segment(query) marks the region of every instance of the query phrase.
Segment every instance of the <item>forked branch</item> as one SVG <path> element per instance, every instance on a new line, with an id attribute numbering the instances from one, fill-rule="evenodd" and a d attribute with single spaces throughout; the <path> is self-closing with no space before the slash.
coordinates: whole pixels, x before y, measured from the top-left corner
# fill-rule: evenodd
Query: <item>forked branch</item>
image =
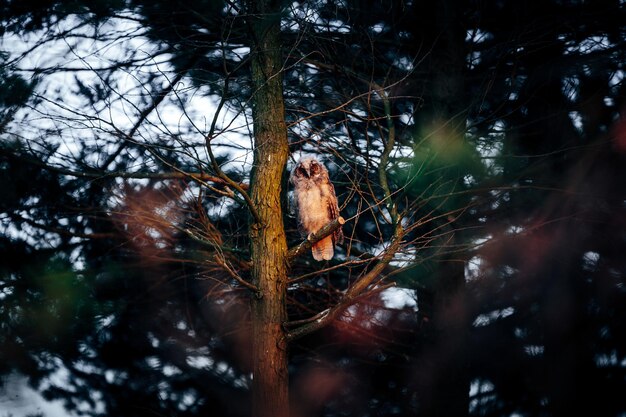
<path id="1" fill-rule="evenodd" d="M 338 229 L 345 223 L 345 219 L 340 216 L 335 219 L 324 226 L 317 232 L 310 235 L 302 242 L 298 245 L 289 250 L 288 255 L 288 259 L 291 260 L 303 254 L 311 249 L 312 245 L 316 243 L 335 232 Z"/>
<path id="2" fill-rule="evenodd" d="M 318 314 L 304 324 L 287 331 L 286 338 L 289 341 L 299 338 L 318 330 L 327 325 L 331 322 L 348 307 L 358 301 L 366 291 L 368 287 L 373 284 L 396 254 L 401 246 L 405 231 L 400 224 L 397 224 L 394 235 L 389 246 L 385 250 L 379 262 L 368 272 L 351 286 L 347 290 L 341 300 L 334 306 Z M 285 323 L 285 327 L 289 328 L 295 324 L 302 323 L 302 321 L 293 323 Z"/>

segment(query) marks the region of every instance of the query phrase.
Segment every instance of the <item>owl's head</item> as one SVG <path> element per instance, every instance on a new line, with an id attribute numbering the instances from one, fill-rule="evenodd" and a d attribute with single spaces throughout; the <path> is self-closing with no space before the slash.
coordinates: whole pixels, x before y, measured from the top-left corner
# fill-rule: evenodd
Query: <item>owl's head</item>
<path id="1" fill-rule="evenodd" d="M 301 159 L 296 165 L 293 170 L 291 174 L 291 181 L 294 182 L 295 180 L 308 179 L 313 179 L 323 177 L 325 177 L 326 169 L 316 158 L 311 157 L 307 157 Z"/>

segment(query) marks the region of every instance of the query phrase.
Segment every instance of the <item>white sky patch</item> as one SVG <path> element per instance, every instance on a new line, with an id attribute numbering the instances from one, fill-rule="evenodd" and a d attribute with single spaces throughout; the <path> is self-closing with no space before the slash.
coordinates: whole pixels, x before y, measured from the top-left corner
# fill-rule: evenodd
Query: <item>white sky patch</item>
<path id="1" fill-rule="evenodd" d="M 165 365 L 162 370 L 163 374 L 167 377 L 178 375 L 182 374 L 182 372 L 178 367 L 171 365 Z"/>
<path id="2" fill-rule="evenodd" d="M 605 353 L 596 354 L 594 358 L 595 362 L 598 367 L 610 367 L 623 366 L 624 360 L 620 361 L 617 353 L 614 349 L 612 351 Z"/>
<path id="3" fill-rule="evenodd" d="M 236 48 L 232 49 L 229 53 L 230 53 L 233 59 L 233 61 L 237 62 L 241 61 L 246 58 L 245 57 L 249 55 L 250 51 L 250 47 L 243 46 Z"/>
<path id="4" fill-rule="evenodd" d="M 596 263 L 599 259 L 600 257 L 599 253 L 591 251 L 589 251 L 584 253 L 583 258 L 586 262 Z"/>
<path id="5" fill-rule="evenodd" d="M 381 297 L 384 303 L 387 308 L 397 309 L 412 308 L 414 311 L 418 311 L 416 290 L 405 288 L 392 287 L 385 290 L 381 293 Z"/>
<path id="6" fill-rule="evenodd" d="M 481 60 L 481 53 L 478 51 L 473 51 L 468 54 L 467 59 L 467 63 L 469 67 L 469 69 L 473 69 L 478 65 L 480 64 Z"/>
<path id="7" fill-rule="evenodd" d="M 466 263 L 465 268 L 465 280 L 469 282 L 474 280 L 480 277 L 482 272 L 481 267 L 482 267 L 483 259 L 479 256 L 474 256 Z"/>
<path id="8" fill-rule="evenodd" d="M 509 235 L 517 235 L 523 232 L 524 230 L 525 229 L 521 226 L 517 226 L 513 225 L 508 228 L 505 233 Z"/>
<path id="9" fill-rule="evenodd" d="M 494 401 L 496 397 L 494 392 L 495 388 L 494 384 L 490 381 L 482 379 L 474 379 L 470 384 L 470 401 L 469 408 L 471 413 L 474 410 L 478 407 L 484 404 L 488 404 L 490 401 Z"/>
<path id="10" fill-rule="evenodd" d="M 50 401 L 46 400 L 39 392 L 34 390 L 28 385 L 27 378 L 20 374 L 14 373 L 8 375 L 3 378 L 3 384 L 0 388 L 0 409 L 3 417 L 11 415 L 16 416 L 36 415 L 37 413 L 41 413 L 47 417 L 73 417 L 77 415 L 66 411 L 61 400 Z"/>
<path id="11" fill-rule="evenodd" d="M 414 118 L 412 113 L 404 113 L 400 115 L 399 114 L 399 118 L 400 122 L 406 125 L 412 125 L 414 122 Z"/>
<path id="12" fill-rule="evenodd" d="M 381 23 L 378 23 L 371 26 L 370 29 L 372 33 L 379 34 L 383 32 L 385 28 L 385 25 Z"/>
<path id="13" fill-rule="evenodd" d="M 479 248 L 492 239 L 494 237 L 491 235 L 484 236 L 486 237 L 475 239 L 473 241 L 473 247 L 475 248 Z"/>
<path id="14" fill-rule="evenodd" d="M 562 80 L 562 87 L 564 94 L 570 101 L 574 102 L 578 97 L 578 93 L 580 81 L 577 77 L 567 77 Z"/>
<path id="15" fill-rule="evenodd" d="M 181 409 L 185 410 L 189 408 L 191 406 L 196 403 L 197 399 L 197 397 L 195 393 L 190 391 L 186 391 L 183 395 L 181 402 Z"/>
<path id="16" fill-rule="evenodd" d="M 291 10 L 295 19 L 295 20 L 299 20 L 303 21 L 307 23 L 316 23 L 320 18 L 319 14 L 316 10 L 298 2 L 294 2 L 291 6 Z M 289 19 L 290 22 L 293 19 Z"/>
<path id="17" fill-rule="evenodd" d="M 587 38 L 579 42 L 577 41 L 572 41 L 573 45 L 566 48 L 565 55 L 570 55 L 576 53 L 585 55 L 594 52 L 608 49 L 611 45 L 610 41 L 606 35 L 600 36 L 595 35 Z"/>
<path id="18" fill-rule="evenodd" d="M 367 116 L 367 112 L 361 108 L 359 107 L 354 107 L 350 109 L 351 111 L 352 112 L 348 114 L 349 121 L 350 120 L 357 122 L 361 120 L 360 119 L 356 117 L 352 116 L 355 115 L 362 118 L 368 117 Z"/>
<path id="19" fill-rule="evenodd" d="M 17 240 L 22 240 L 35 248 L 41 249 L 42 248 L 50 248 L 55 243 L 59 241 L 58 235 L 45 232 L 41 232 L 33 233 L 32 230 L 26 233 L 22 228 L 29 227 L 24 225 L 20 228 L 16 227 L 16 223 L 10 222 L 8 218 L 4 219 L 0 219 L 0 231 L 3 235 L 8 236 Z M 27 218 L 31 218 L 25 212 L 19 213 Z"/>
<path id="20" fill-rule="evenodd" d="M 210 206 L 206 209 L 207 215 L 211 218 L 223 216 L 224 214 L 228 212 L 229 208 L 235 206 L 236 202 L 231 199 L 232 198 L 226 197 L 221 197 L 215 201 L 215 203 Z"/>
<path id="21" fill-rule="evenodd" d="M 530 356 L 539 356 L 543 354 L 545 349 L 543 345 L 525 345 L 524 348 L 525 353 L 529 355 Z"/>
<path id="22" fill-rule="evenodd" d="M 404 56 L 406 57 L 400 57 L 393 60 L 393 65 L 403 71 L 411 72 L 414 68 L 414 64 L 412 59 L 408 57 Z"/>
<path id="23" fill-rule="evenodd" d="M 497 159 L 502 156 L 502 150 L 504 145 L 505 125 L 500 121 L 496 121 L 493 126 L 490 133 L 485 137 L 481 137 L 477 144 L 476 149 L 480 155 L 482 164 L 493 174 L 497 175 L 502 172 L 502 168 Z"/>
<path id="24" fill-rule="evenodd" d="M 496 320 L 500 319 L 505 318 L 515 313 L 515 309 L 512 307 L 507 307 L 507 308 L 495 310 L 489 313 L 483 314 L 478 315 L 474 321 L 473 324 L 474 327 L 480 327 L 485 326 Z"/>
<path id="25" fill-rule="evenodd" d="M 114 321 L 116 317 L 116 316 L 112 314 L 102 317 L 99 321 L 99 325 L 102 327 L 107 327 L 111 325 Z"/>
<path id="26" fill-rule="evenodd" d="M 570 111 L 568 114 L 575 128 L 580 132 L 582 132 L 583 126 L 583 122 L 582 117 L 579 112 L 575 111 Z"/>
<path id="27" fill-rule="evenodd" d="M 104 373 L 105 381 L 106 379 L 107 383 L 112 384 L 115 380 L 115 372 L 112 370 L 106 370 Z"/>
<path id="28" fill-rule="evenodd" d="M 478 29 L 474 29 L 466 32 L 466 36 L 465 41 L 468 42 L 478 44 L 484 42 L 493 38 L 493 36 L 491 33 Z"/>
<path id="29" fill-rule="evenodd" d="M 470 384 L 470 391 L 469 395 L 471 397 L 475 396 L 479 394 L 483 394 L 494 390 L 495 386 L 490 381 L 475 379 Z"/>
<path id="30" fill-rule="evenodd" d="M 150 356 L 145 359 L 145 360 L 148 365 L 150 367 L 155 369 L 160 367 L 161 365 L 161 361 L 159 357 L 154 356 Z"/>
<path id="31" fill-rule="evenodd" d="M 190 355 L 191 356 L 187 356 L 186 361 L 189 366 L 199 369 L 206 369 L 211 368 L 214 364 L 214 360 L 207 356 L 203 355 L 194 356 Z"/>
<path id="32" fill-rule="evenodd" d="M 468 186 L 471 186 L 477 183 L 473 175 L 469 174 L 468 174 L 463 177 L 463 183 Z"/>
<path id="33" fill-rule="evenodd" d="M 586 270 L 594 270 L 597 266 L 600 258 L 600 254 L 596 252 L 590 251 L 584 253 L 582 258 L 583 262 L 583 265 Z"/>
<path id="34" fill-rule="evenodd" d="M 73 71 L 59 71 L 42 77 L 36 91 L 42 101 L 33 108 L 19 111 L 10 127 L 24 140 L 41 137 L 44 131 L 56 133 L 46 135 L 48 143 L 59 144 L 56 153 L 48 162 L 61 166 L 71 166 L 86 146 L 94 146 L 109 154 L 117 149 L 120 143 L 119 132 L 132 133 L 141 113 L 152 103 L 143 102 L 147 97 L 148 101 L 170 85 L 175 75 L 167 61 L 170 55 L 159 53 L 157 45 L 141 35 L 144 29 L 134 21 L 125 19 L 113 19 L 98 28 L 99 40 L 91 39 L 94 29 L 86 26 L 64 40 L 50 41 L 44 45 L 47 54 L 30 53 L 16 63 L 28 79 L 32 69 L 62 67 Z M 218 97 L 209 95 L 209 88 L 196 88 L 190 81 L 183 78 L 166 98 L 142 123 L 134 132 L 132 140 L 145 145 L 170 145 L 188 156 L 190 165 L 206 164 L 207 158 L 204 138 L 214 118 Z M 212 142 L 215 155 L 228 155 L 229 166 L 249 170 L 252 162 L 251 146 L 249 136 L 251 132 L 248 115 L 224 107 L 217 117 L 216 136 Z M 13 52 L 13 58 L 33 45 L 45 34 L 37 32 L 24 38 L 7 36 L 2 38 L 2 45 Z M 134 67 L 129 71 L 119 70 L 113 73 L 102 69 L 124 60 L 141 61 L 141 65 Z M 137 152 L 130 157 L 137 161 L 133 169 L 150 169 L 152 155 Z M 52 30 L 57 33 L 81 23 L 77 17 L 71 17 L 58 23 Z M 91 151 L 82 161 L 94 166 L 101 166 L 103 153 Z M 106 91 L 107 101 L 97 100 L 92 104 L 81 91 L 96 97 L 99 90 Z M 234 49 L 234 54 L 246 55 L 250 52 L 248 47 Z"/>
<path id="35" fill-rule="evenodd" d="M 350 26 L 339 20 L 330 20 L 324 23 L 326 27 L 327 25 L 330 29 L 340 33 L 349 33 L 351 30 Z"/>
<path id="36" fill-rule="evenodd" d="M 99 373 L 99 368 L 96 367 L 88 362 L 80 360 L 76 361 L 74 365 L 75 369 L 82 373 L 89 374 L 95 374 Z"/>
<path id="37" fill-rule="evenodd" d="M 4 387 L 0 388 L 0 410 L 13 415 L 28 415 L 34 413 L 41 412 L 47 417 L 72 417 L 77 415 L 66 411 L 60 400 L 47 401 L 40 393 L 52 386 L 58 387 L 74 392 L 68 382 L 69 372 L 57 357 L 38 358 L 43 361 L 51 368 L 56 369 L 51 375 L 43 380 L 38 391 L 33 390 L 28 384 L 26 377 L 16 373 L 8 375 Z M 83 402 L 78 405 L 80 410 L 97 414 L 104 412 L 105 406 L 102 400 L 102 394 L 96 390 L 89 392 L 93 405 Z M 82 371 L 90 373 L 97 372 L 96 368 L 85 364 L 77 364 Z M 84 384 L 84 380 L 77 383 Z"/>
<path id="38" fill-rule="evenodd" d="M 612 88 L 621 85 L 625 77 L 625 72 L 622 70 L 617 70 L 612 76 L 610 80 L 609 81 L 609 86 Z"/>
<path id="39" fill-rule="evenodd" d="M 0 301 L 3 301 L 6 297 L 11 295 L 14 291 L 14 287 L 10 286 L 5 286 L 5 283 L 10 279 L 10 280 L 14 280 L 14 278 L 9 278 L 7 277 L 8 278 L 1 281 L 3 285 L 0 289 Z"/>

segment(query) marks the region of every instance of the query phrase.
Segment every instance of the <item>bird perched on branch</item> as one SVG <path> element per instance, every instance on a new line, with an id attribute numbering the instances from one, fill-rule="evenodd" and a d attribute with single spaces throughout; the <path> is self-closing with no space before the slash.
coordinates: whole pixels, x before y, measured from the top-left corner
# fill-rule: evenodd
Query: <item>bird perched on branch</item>
<path id="1" fill-rule="evenodd" d="M 294 198 L 297 210 L 298 227 L 301 233 L 305 238 L 320 230 L 326 224 L 339 217 L 339 210 L 338 203 L 334 188 L 330 181 L 328 172 L 324 165 L 314 158 L 307 157 L 301 159 L 291 172 L 290 181 L 294 187 Z M 319 261 L 332 259 L 334 252 L 334 244 L 343 241 L 343 234 L 340 227 L 335 232 L 312 245 L 312 253 L 315 260 Z"/>

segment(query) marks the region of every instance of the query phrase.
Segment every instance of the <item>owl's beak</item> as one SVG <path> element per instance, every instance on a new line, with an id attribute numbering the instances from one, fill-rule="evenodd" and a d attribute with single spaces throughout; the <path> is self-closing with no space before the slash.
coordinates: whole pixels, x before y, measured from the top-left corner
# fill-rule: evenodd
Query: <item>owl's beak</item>
<path id="1" fill-rule="evenodd" d="M 310 178 L 310 173 L 309 168 L 305 168 L 304 171 L 307 177 Z"/>

